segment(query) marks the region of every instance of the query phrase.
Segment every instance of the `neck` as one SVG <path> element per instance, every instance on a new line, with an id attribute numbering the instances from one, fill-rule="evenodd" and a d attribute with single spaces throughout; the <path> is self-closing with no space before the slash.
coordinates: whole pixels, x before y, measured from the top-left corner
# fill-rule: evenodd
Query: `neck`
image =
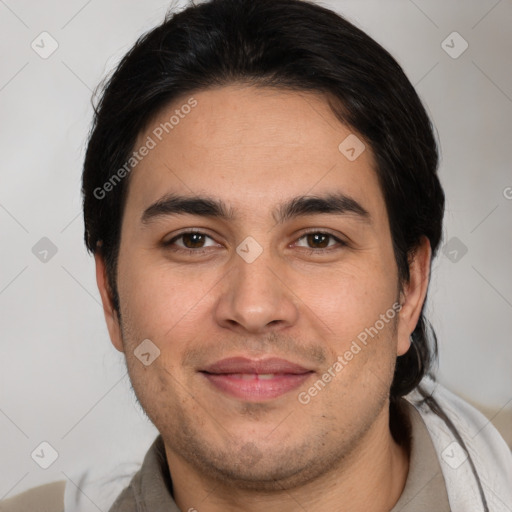
<path id="1" fill-rule="evenodd" d="M 407 448 L 396 443 L 389 429 L 389 407 L 386 407 L 367 433 L 350 453 L 322 475 L 299 486 L 288 487 L 285 482 L 277 482 L 277 490 L 270 492 L 244 489 L 234 484 L 204 474 L 174 454 L 166 447 L 167 458 L 173 482 L 174 498 L 180 510 L 204 512 L 228 512 L 242 510 L 249 512 L 294 512 L 298 510 L 317 512 L 328 510 L 345 510 L 367 512 L 388 512 L 397 502 L 404 488 L 409 468 L 409 456 Z"/>

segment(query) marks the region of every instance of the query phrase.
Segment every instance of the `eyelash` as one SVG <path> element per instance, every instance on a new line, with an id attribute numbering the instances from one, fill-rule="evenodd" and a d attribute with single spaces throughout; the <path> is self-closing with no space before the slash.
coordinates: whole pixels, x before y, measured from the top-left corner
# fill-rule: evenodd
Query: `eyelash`
<path id="1" fill-rule="evenodd" d="M 321 253 L 327 253 L 347 246 L 348 244 L 336 236 L 329 232 L 320 230 L 310 230 L 302 233 L 297 241 L 301 240 L 311 234 L 319 234 L 328 236 L 338 244 L 338 246 L 323 248 L 312 249 L 312 248 L 301 247 L 302 252 L 305 252 L 309 255 L 317 255 Z M 179 248 L 171 247 L 174 243 L 185 235 L 190 234 L 201 234 L 212 240 L 214 239 L 202 231 L 196 230 L 189 230 L 179 234 L 168 241 L 163 243 L 164 247 L 176 253 L 184 253 L 190 255 L 202 255 L 209 252 L 210 247 L 193 249 L 179 247 Z"/>
<path id="2" fill-rule="evenodd" d="M 337 245 L 329 247 L 323 248 L 316 248 L 300 247 L 301 251 L 309 255 L 313 255 L 328 254 L 334 251 L 338 250 L 349 245 L 338 237 L 328 231 L 324 231 L 316 229 L 304 231 L 297 240 L 297 241 L 301 240 L 309 235 L 314 234 L 327 235 L 330 239 L 335 241 Z"/>

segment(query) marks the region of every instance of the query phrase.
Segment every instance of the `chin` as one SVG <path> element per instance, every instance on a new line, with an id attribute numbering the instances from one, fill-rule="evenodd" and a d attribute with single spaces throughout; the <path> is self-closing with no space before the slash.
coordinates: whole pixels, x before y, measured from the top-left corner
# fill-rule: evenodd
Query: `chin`
<path id="1" fill-rule="evenodd" d="M 236 449 L 233 445 L 228 453 L 225 449 L 217 452 L 211 445 L 207 451 L 200 450 L 195 452 L 193 456 L 193 463 L 199 471 L 209 478 L 224 486 L 244 490 L 267 492 L 289 490 L 303 486 L 308 483 L 315 480 L 331 470 L 340 459 L 339 455 L 332 452 L 324 457 L 318 457 L 318 450 L 314 450 L 306 443 L 283 447 L 274 447 L 266 445 L 264 448 L 253 442 L 249 442 Z"/>

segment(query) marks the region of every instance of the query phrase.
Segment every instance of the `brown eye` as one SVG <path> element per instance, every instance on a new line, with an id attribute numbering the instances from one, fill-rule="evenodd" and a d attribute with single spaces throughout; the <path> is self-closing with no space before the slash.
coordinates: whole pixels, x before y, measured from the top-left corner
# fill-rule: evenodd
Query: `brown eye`
<path id="1" fill-rule="evenodd" d="M 333 249 L 337 246 L 342 246 L 346 245 L 344 242 L 335 236 L 327 232 L 316 231 L 314 232 L 306 233 L 299 238 L 296 243 L 297 246 L 306 249 L 316 250 L 320 251 L 323 249 Z"/>
<path id="2" fill-rule="evenodd" d="M 204 233 L 197 231 L 191 231 L 189 232 L 184 232 L 168 241 L 163 244 L 167 249 L 175 250 L 176 252 L 185 251 L 189 252 L 190 254 L 204 252 L 203 249 L 206 250 L 218 246 L 212 238 Z"/>
<path id="3" fill-rule="evenodd" d="M 183 242 L 183 246 L 190 249 L 199 248 L 203 247 L 206 237 L 206 235 L 199 233 L 186 233 L 181 236 Z"/>
<path id="4" fill-rule="evenodd" d="M 307 241 L 309 246 L 313 248 L 324 248 L 328 247 L 329 243 L 329 239 L 333 237 L 330 235 L 323 233 L 313 233 L 307 235 Z"/>

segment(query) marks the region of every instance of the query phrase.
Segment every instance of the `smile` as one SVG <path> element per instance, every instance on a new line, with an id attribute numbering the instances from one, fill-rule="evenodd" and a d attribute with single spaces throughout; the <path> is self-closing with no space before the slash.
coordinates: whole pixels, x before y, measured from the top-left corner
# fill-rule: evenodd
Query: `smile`
<path id="1" fill-rule="evenodd" d="M 247 401 L 265 401 L 277 398 L 301 386 L 314 372 L 301 366 L 282 359 L 274 358 L 256 361 L 241 357 L 236 357 L 223 360 L 213 364 L 200 372 L 206 379 L 211 386 L 222 393 L 235 398 Z"/>

